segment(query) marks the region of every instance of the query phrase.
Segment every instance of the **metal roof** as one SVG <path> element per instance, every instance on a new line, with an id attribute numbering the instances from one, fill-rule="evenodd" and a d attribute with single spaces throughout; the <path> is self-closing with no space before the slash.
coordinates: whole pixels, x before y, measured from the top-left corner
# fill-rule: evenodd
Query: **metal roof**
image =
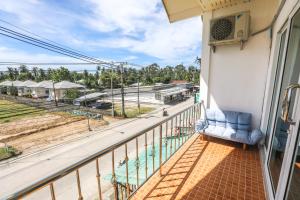
<path id="1" fill-rule="evenodd" d="M 55 89 L 67 89 L 80 88 L 84 88 L 84 86 L 79 84 L 74 83 L 67 81 L 62 81 L 54 84 Z"/>
<path id="2" fill-rule="evenodd" d="M 163 90 L 157 91 L 161 93 L 161 95 L 165 96 L 177 94 L 188 91 L 188 89 L 184 89 L 180 87 L 175 87 L 171 88 Z"/>
<path id="3" fill-rule="evenodd" d="M 79 101 L 79 102 L 87 100 L 92 100 L 97 99 L 104 96 L 107 96 L 107 93 L 104 93 L 96 92 L 94 93 L 88 94 L 80 97 L 76 99 L 75 100 L 75 101 Z"/>
<path id="4" fill-rule="evenodd" d="M 233 6 L 243 3 L 247 3 L 251 1 L 252 0 L 162 0 L 162 1 L 170 22 L 173 22 L 201 15 L 206 12 L 213 10 L 215 10 Z"/>

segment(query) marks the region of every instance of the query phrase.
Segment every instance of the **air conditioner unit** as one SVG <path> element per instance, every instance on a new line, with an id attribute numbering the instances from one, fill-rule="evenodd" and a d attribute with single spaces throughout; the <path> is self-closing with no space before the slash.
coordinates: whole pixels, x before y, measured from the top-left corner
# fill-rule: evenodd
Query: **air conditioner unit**
<path id="1" fill-rule="evenodd" d="M 233 15 L 217 18 L 211 20 L 210 23 L 210 38 L 209 45 L 213 46 L 224 45 L 230 44 L 239 43 L 243 44 L 247 40 L 249 36 L 250 16 L 249 12 L 241 12 L 243 13 L 238 13 Z"/>

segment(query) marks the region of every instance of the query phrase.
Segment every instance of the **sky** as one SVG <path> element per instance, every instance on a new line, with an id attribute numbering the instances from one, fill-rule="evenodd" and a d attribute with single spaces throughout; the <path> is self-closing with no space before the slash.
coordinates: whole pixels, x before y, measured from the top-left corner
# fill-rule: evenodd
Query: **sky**
<path id="1" fill-rule="evenodd" d="M 201 55 L 202 24 L 200 17 L 196 17 L 178 22 L 170 24 L 162 5 L 161 0 L 48 0 L 0 0 L 0 26 L 20 31 L 9 24 L 20 27 L 62 45 L 72 48 L 90 56 L 104 60 L 117 61 L 125 61 L 142 65 L 148 65 L 153 63 L 157 63 L 161 66 L 183 64 L 187 65 L 194 64 L 195 57 Z M 80 61 L 41 49 L 0 35 L 0 62 L 80 62 Z M 4 66 L 0 66 L 0 70 L 3 70 Z"/>

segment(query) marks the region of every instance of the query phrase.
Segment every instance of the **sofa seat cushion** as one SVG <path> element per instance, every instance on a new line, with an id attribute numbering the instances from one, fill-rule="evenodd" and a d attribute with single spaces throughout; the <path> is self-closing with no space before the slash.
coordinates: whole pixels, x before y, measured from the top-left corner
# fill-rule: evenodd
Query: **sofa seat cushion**
<path id="1" fill-rule="evenodd" d="M 237 130 L 234 140 L 239 142 L 249 144 L 249 132 L 244 130 Z"/>
<path id="2" fill-rule="evenodd" d="M 231 139 L 230 140 L 235 138 L 236 132 L 236 130 L 231 128 L 226 128 L 224 132 L 223 137 L 227 139 Z"/>

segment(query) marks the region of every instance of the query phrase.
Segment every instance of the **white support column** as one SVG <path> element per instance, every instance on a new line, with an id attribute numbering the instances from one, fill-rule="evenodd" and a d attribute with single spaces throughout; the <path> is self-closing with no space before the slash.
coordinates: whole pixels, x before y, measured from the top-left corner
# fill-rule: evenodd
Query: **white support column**
<path id="1" fill-rule="evenodd" d="M 209 23 L 211 18 L 212 18 L 212 12 L 208 12 L 203 15 L 203 21 L 202 46 L 201 66 L 200 86 L 200 99 L 204 101 L 205 108 L 206 107 L 210 105 L 209 92 L 209 84 L 210 68 L 211 54 L 211 50 L 209 46 L 208 46 L 210 27 Z"/>

